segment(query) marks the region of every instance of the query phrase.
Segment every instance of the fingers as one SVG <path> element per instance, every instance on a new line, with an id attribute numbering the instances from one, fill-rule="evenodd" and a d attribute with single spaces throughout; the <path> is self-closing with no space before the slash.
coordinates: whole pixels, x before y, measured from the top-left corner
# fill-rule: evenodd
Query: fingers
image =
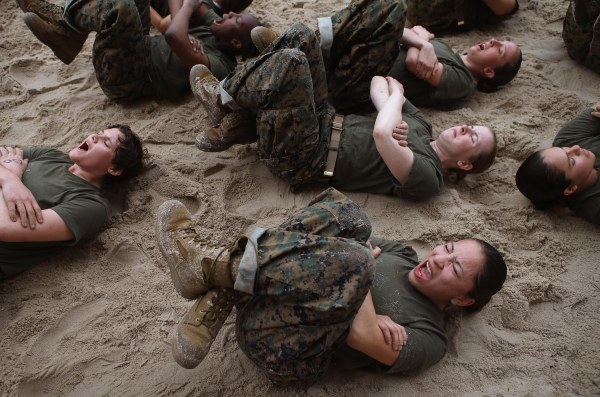
<path id="1" fill-rule="evenodd" d="M 18 219 L 16 206 L 14 201 L 7 201 L 7 207 L 9 215 L 10 218 L 12 222 L 16 222 L 17 220 Z"/>
<path id="2" fill-rule="evenodd" d="M 592 116 L 600 119 L 600 102 L 599 102 L 592 106 L 593 111 L 591 114 Z"/>

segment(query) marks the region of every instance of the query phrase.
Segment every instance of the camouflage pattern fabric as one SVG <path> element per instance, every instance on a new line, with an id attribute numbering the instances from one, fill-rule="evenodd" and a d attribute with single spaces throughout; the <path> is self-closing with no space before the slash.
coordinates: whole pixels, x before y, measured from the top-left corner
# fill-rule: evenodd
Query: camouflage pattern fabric
<path id="1" fill-rule="evenodd" d="M 223 87 L 234 99 L 236 104 L 256 114 L 257 150 L 260 158 L 274 174 L 284 179 L 294 188 L 304 183 L 317 180 L 322 174 L 325 165 L 334 109 L 327 102 L 327 86 L 323 61 L 318 41 L 313 31 L 301 23 L 296 23 L 274 42 L 258 57 L 244 64 L 241 69 L 225 81 Z"/>
<path id="2" fill-rule="evenodd" d="M 295 213 L 278 228 L 268 229 L 258 241 L 259 255 L 259 267 L 254 296 L 237 310 L 236 335 L 239 345 L 246 355 L 275 382 L 309 380 L 323 375 L 328 368 L 336 349 L 344 342 L 352 321 L 370 288 L 374 258 L 366 243 L 371 231 L 369 220 L 361 208 L 334 189 L 328 189 L 311 202 L 309 206 Z"/>
<path id="3" fill-rule="evenodd" d="M 105 95 L 110 99 L 127 101 L 151 94 L 151 63 L 150 50 L 146 43 L 150 22 L 148 4 L 148 0 L 69 0 L 65 6 L 64 15 L 66 22 L 74 28 L 82 32 L 96 32 L 92 55 L 94 67 L 98 81 Z"/>
<path id="4" fill-rule="evenodd" d="M 572 0 L 569 5 L 563 24 L 563 31 L 562 36 L 570 56 L 578 62 L 584 65 L 597 73 L 600 73 L 600 0 Z"/>
<path id="5" fill-rule="evenodd" d="M 433 32 L 456 29 L 458 20 L 463 18 L 462 12 L 465 0 L 407 0 L 408 7 L 407 14 L 407 18 L 412 25 L 421 25 Z"/>
<path id="6" fill-rule="evenodd" d="M 399 53 L 399 43 L 402 36 L 406 17 L 406 5 L 404 0 L 355 0 L 346 7 L 331 17 L 334 37 L 330 54 L 324 54 L 329 92 L 329 97 L 338 113 L 346 114 L 364 111 L 364 107 L 370 105 L 370 83 L 373 76 L 380 75 L 385 76 L 391 68 Z"/>

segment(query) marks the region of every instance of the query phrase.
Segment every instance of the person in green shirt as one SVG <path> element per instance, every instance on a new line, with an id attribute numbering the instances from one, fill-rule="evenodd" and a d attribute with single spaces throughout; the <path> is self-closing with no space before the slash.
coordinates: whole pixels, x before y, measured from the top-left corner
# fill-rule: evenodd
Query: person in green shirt
<path id="1" fill-rule="evenodd" d="M 579 216 L 594 224 L 600 224 L 600 180 L 599 176 L 600 162 L 600 101 L 591 108 L 587 109 L 574 119 L 561 128 L 554 140 L 552 148 L 538 151 L 527 158 L 521 165 L 516 174 L 516 184 L 521 193 L 531 200 L 538 209 L 547 209 L 555 204 L 566 205 Z"/>
<path id="2" fill-rule="evenodd" d="M 202 3 L 198 0 L 185 0 L 164 35 L 148 36 L 150 25 L 148 0 L 119 0 L 107 2 L 98 0 L 68 0 L 63 9 L 44 0 L 18 0 L 19 5 L 26 13 L 23 18 L 28 27 L 39 40 L 48 46 L 63 63 L 69 64 L 79 53 L 90 32 L 96 32 L 92 56 L 97 79 L 103 91 L 110 99 L 128 101 L 148 96 L 172 99 L 179 97 L 189 89 L 188 71 L 195 64 L 204 64 L 218 76 L 224 77 L 232 71 L 236 64 L 236 56 L 250 56 L 256 53 L 250 34 L 251 29 L 259 25 L 258 19 L 249 14 L 226 13 L 221 19 L 214 19 L 209 27 L 199 27 L 189 30 L 190 18 Z"/>
<path id="3" fill-rule="evenodd" d="M 211 0 L 203 0 L 201 5 L 198 8 L 190 20 L 190 27 L 203 26 L 209 26 L 216 17 L 222 18 L 224 14 L 229 12 L 240 13 L 248 7 L 252 2 L 252 0 L 223 0 L 219 2 Z M 161 33 L 165 33 L 171 23 L 172 17 L 181 7 L 183 1 L 150 0 L 150 16 L 152 25 Z"/>
<path id="4" fill-rule="evenodd" d="M 422 25 L 432 32 L 437 33 L 455 31 L 465 31 L 479 27 L 483 27 L 498 23 L 510 17 L 520 8 L 517 0 L 407 0 L 408 10 L 407 18 L 414 25 Z"/>
<path id="5" fill-rule="evenodd" d="M 184 298 L 197 300 L 177 326 L 171 344 L 174 361 L 186 368 L 194 368 L 204 359 L 233 306 L 237 304 L 236 340 L 243 353 L 274 382 L 311 380 L 324 375 L 331 363 L 347 368 L 389 373 L 410 374 L 425 370 L 440 360 L 447 350 L 448 336 L 444 326 L 444 313 L 477 312 L 501 289 L 507 274 L 507 267 L 500 253 L 486 242 L 476 239 L 451 241 L 435 247 L 429 255 L 419 261 L 414 250 L 406 244 L 371 237 L 371 225 L 362 208 L 331 187 L 311 201 L 307 207 L 294 213 L 278 227 L 266 228 L 257 227 L 248 237 L 241 237 L 228 248 L 219 249 L 219 242 L 211 241 L 209 225 L 196 224 L 183 204 L 175 200 L 164 202 L 159 209 L 156 221 L 158 246 L 168 265 L 175 288 Z"/>
<path id="6" fill-rule="evenodd" d="M 485 126 L 461 125 L 442 131 L 437 139 L 433 139 L 431 126 L 417 109 L 404 99 L 402 85 L 392 78 L 374 77 L 371 83 L 371 97 L 378 113 L 376 118 L 358 115 L 335 116 L 335 111 L 327 101 L 327 87 L 324 68 L 318 41 L 312 31 L 304 24 L 294 24 L 278 39 L 276 47 L 243 65 L 241 69 L 220 83 L 203 66 L 196 66 L 190 76 L 203 75 L 201 79 L 192 83 L 194 91 L 213 92 L 212 99 L 203 102 L 208 113 L 217 109 L 242 109 L 253 116 L 255 128 L 247 121 L 231 135 L 226 125 L 236 112 L 225 115 L 218 135 L 200 134 L 196 144 L 203 150 L 223 150 L 235 143 L 248 141 L 251 133 L 256 140 L 259 157 L 274 174 L 286 180 L 295 188 L 307 183 L 325 180 L 338 188 L 399 196 L 411 200 L 425 200 L 439 193 L 443 185 L 443 173 L 465 174 L 485 171 L 492 164 L 496 149 L 496 141 L 493 132 Z M 339 143 L 335 142 L 333 129 L 341 130 Z"/>
<path id="7" fill-rule="evenodd" d="M 37 147 L 22 149 L 0 146 L 0 280 L 20 273 L 53 255 L 60 249 L 73 246 L 93 239 L 102 229 L 109 212 L 108 193 L 116 187 L 116 183 L 129 180 L 141 171 L 144 152 L 140 138 L 126 125 L 113 125 L 84 139 L 80 145 L 66 153 L 54 149 Z"/>
<path id="8" fill-rule="evenodd" d="M 432 34 L 423 27 L 417 26 L 410 29 L 405 28 L 401 41 L 403 45 L 395 62 L 387 74 L 403 84 L 406 97 L 416 106 L 435 106 L 452 103 L 473 93 L 476 87 L 482 92 L 491 92 L 510 82 L 519 71 L 522 60 L 522 54 L 517 44 L 510 41 L 501 41 L 493 38 L 472 46 L 463 54 L 458 54 L 442 40 L 434 39 Z M 362 103 L 368 103 L 368 98 L 362 97 Z M 427 61 L 419 60 L 426 57 Z"/>

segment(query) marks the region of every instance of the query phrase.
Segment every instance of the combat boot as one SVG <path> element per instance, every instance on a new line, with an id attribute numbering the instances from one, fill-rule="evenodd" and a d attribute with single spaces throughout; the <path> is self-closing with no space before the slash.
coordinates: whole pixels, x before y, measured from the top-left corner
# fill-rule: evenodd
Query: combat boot
<path id="1" fill-rule="evenodd" d="M 41 18 L 45 21 L 52 24 L 66 26 L 63 17 L 63 8 L 57 5 L 47 2 L 43 0 L 16 0 L 20 8 L 26 13 L 32 12 Z"/>
<path id="2" fill-rule="evenodd" d="M 219 82 L 209 69 L 208 67 L 202 64 L 197 64 L 190 69 L 189 81 L 191 89 L 195 97 L 203 106 L 213 126 L 218 125 L 229 111 L 220 104 L 219 95 Z"/>
<path id="3" fill-rule="evenodd" d="M 232 290 L 221 288 L 212 288 L 203 296 L 196 300 L 196 301 L 178 325 L 172 340 L 172 353 L 176 362 L 184 368 L 191 369 L 199 365 L 208 352 L 213 342 L 222 326 L 231 312 L 240 295 Z"/>
<path id="4" fill-rule="evenodd" d="M 238 239 L 229 247 L 216 244 L 199 234 L 194 227 L 191 214 L 183 204 L 176 200 L 170 200 L 163 203 L 158 210 L 156 222 L 156 233 L 159 249 L 168 264 L 172 281 L 178 293 L 186 299 L 195 299 L 214 286 L 233 288 L 235 269 L 232 270 L 230 262 L 232 255 L 244 253 L 247 238 L 243 237 Z"/>
<path id="5" fill-rule="evenodd" d="M 201 150 L 207 152 L 217 152 L 225 150 L 235 144 L 247 144 L 255 142 L 257 138 L 256 133 L 256 118 L 252 113 L 244 111 L 237 111 L 232 113 L 227 114 L 217 126 L 210 127 L 204 131 L 200 132 L 196 137 L 195 142 L 197 147 Z"/>
<path id="6" fill-rule="evenodd" d="M 83 34 L 61 24 L 55 24 L 45 21 L 37 15 L 31 12 L 26 12 L 22 18 L 31 32 L 35 35 L 38 40 L 50 48 L 57 57 L 65 64 L 70 64 L 80 52 L 87 38 L 87 34 Z"/>
<path id="7" fill-rule="evenodd" d="M 276 32 L 266 27 L 262 26 L 257 26 L 251 30 L 251 39 L 253 43 L 261 54 L 272 42 L 276 40 L 279 36 Z"/>

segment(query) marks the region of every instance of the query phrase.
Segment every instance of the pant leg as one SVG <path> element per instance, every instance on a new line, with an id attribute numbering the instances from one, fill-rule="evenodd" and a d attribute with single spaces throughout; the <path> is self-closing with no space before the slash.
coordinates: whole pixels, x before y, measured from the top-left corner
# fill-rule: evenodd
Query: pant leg
<path id="1" fill-rule="evenodd" d="M 600 73 L 600 1 L 595 0 L 583 1 L 574 0 L 570 2 L 563 24 L 563 31 L 562 36 L 569 54 L 573 59 L 599 73 Z"/>
<path id="2" fill-rule="evenodd" d="M 99 84 L 108 98 L 116 100 L 131 100 L 148 95 L 151 91 L 151 59 L 147 33 L 149 24 L 148 0 L 75 0 L 67 2 L 64 13 L 66 22 L 76 29 L 85 32 L 95 31 L 96 35 L 92 54 L 94 67 Z M 144 14 L 140 15 L 139 10 L 145 10 Z"/>
<path id="3" fill-rule="evenodd" d="M 259 157 L 274 174 L 286 180 L 294 187 L 313 181 L 321 175 L 325 165 L 334 109 L 327 103 L 327 89 L 322 59 L 316 38 L 312 31 L 302 24 L 295 24 L 258 57 L 242 66 L 241 70 L 223 81 L 222 87 L 234 100 L 237 105 L 256 114 L 257 145 Z"/>
<path id="4" fill-rule="evenodd" d="M 279 227 L 279 229 L 290 231 L 312 234 L 329 237 L 340 237 L 353 239 L 362 242 L 366 242 L 369 238 L 371 234 L 371 224 L 366 214 L 361 207 L 333 188 L 329 188 L 320 194 L 311 201 L 308 206 L 298 211 L 286 219 Z"/>
<path id="5" fill-rule="evenodd" d="M 366 215 L 356 204 L 334 189 L 328 189 L 313 200 L 309 206 L 297 212 L 276 229 L 267 229 L 257 243 L 259 267 L 254 294 L 250 300 L 238 309 L 236 332 L 238 343 L 246 355 L 274 381 L 291 381 L 312 379 L 322 375 L 327 369 L 335 351 L 344 341 L 352 321 L 370 287 L 373 256 L 364 243 L 370 234 L 370 225 Z M 349 235 L 359 236 L 359 240 L 341 238 Z M 315 232 L 320 234 L 308 234 L 299 230 Z"/>
<path id="6" fill-rule="evenodd" d="M 402 36 L 406 17 L 406 6 L 404 0 L 354 0 L 348 6 L 331 17 L 333 30 L 333 41 L 330 53 L 324 55 L 325 59 L 329 97 L 337 111 L 344 114 L 359 112 L 370 104 L 370 83 L 373 76 L 380 75 L 387 75 L 399 53 L 399 43 Z"/>

